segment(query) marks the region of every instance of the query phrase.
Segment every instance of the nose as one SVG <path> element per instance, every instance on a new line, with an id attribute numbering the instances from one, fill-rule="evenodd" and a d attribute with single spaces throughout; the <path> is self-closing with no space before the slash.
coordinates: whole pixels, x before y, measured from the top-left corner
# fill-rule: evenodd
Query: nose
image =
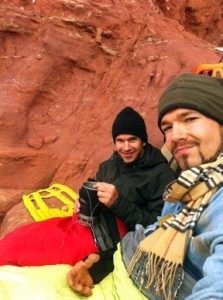
<path id="1" fill-rule="evenodd" d="M 170 138 L 171 142 L 175 143 L 176 142 L 180 140 L 186 139 L 187 133 L 187 132 L 184 125 L 182 124 L 180 124 L 176 123 L 178 124 L 173 124 L 172 129 L 170 134 Z"/>
<path id="2" fill-rule="evenodd" d="M 126 151 L 130 149 L 130 145 L 129 141 L 125 141 L 123 147 L 124 150 Z"/>

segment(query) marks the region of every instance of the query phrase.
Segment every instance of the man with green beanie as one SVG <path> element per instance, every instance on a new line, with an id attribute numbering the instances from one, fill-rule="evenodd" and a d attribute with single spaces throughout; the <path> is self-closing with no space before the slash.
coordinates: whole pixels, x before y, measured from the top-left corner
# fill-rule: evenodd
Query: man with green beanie
<path id="1" fill-rule="evenodd" d="M 223 299 L 223 171 L 223 79 L 193 74 L 184 74 L 177 77 L 167 88 L 160 99 L 158 110 L 158 124 L 165 137 L 167 147 L 177 162 L 182 171 L 177 180 L 167 186 L 164 193 L 165 204 L 161 216 L 154 224 L 126 234 L 121 241 L 121 253 L 127 272 L 135 286 L 149 299 L 165 299 L 169 300 L 176 299 L 195 300 Z M 75 288 L 75 275 L 73 281 L 69 278 L 71 287 Z M 86 274 L 93 261 L 85 265 Z M 86 289 L 86 285 L 84 290 L 78 289 L 82 294 Z"/>

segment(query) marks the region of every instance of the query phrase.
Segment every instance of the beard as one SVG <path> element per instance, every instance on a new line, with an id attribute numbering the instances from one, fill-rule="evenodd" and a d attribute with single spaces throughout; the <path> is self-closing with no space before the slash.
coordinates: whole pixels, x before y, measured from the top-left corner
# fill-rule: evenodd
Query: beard
<path id="1" fill-rule="evenodd" d="M 214 161 L 219 157 L 223 150 L 223 133 L 222 126 L 220 126 L 220 132 L 219 130 L 220 136 L 220 141 L 218 146 L 214 152 L 210 153 L 210 155 L 204 155 L 204 153 L 200 150 L 198 152 L 197 157 L 200 158 L 200 162 L 199 165 L 209 163 Z M 189 155 L 185 154 L 186 155 L 182 155 L 178 163 L 180 167 L 182 170 L 186 170 L 190 168 L 198 165 L 199 164 L 191 165 L 191 163 Z M 199 150 L 200 148 L 200 144 L 199 141 L 193 141 L 189 142 L 181 143 L 174 145 L 173 150 L 174 151 L 177 147 L 182 146 L 196 146 Z"/>

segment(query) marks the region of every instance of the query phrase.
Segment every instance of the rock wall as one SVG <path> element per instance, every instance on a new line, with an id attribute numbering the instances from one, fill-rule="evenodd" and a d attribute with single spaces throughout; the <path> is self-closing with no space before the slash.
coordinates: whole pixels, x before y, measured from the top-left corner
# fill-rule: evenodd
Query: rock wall
<path id="1" fill-rule="evenodd" d="M 98 164 L 112 154 L 113 146 L 111 135 L 111 126 L 116 114 L 125 106 L 131 106 L 139 111 L 145 118 L 149 135 L 149 141 L 157 147 L 161 147 L 163 138 L 157 127 L 157 101 L 167 84 L 178 74 L 192 71 L 199 63 L 218 62 L 220 56 L 213 48 L 221 43 L 221 14 L 210 1 L 204 1 L 198 6 L 199 1 L 186 1 L 118 0 L 83 1 L 73 0 L 18 0 L 4 1 L 0 1 L 0 91 L 0 220 L 8 213 L 3 223 L 3 232 L 16 214 L 20 214 L 15 205 L 19 203 L 23 194 L 49 185 L 56 182 L 68 185 L 77 192 L 83 180 L 95 174 Z M 204 18 L 203 11 L 208 12 Z M 207 28 L 207 20 L 211 21 Z"/>
<path id="2" fill-rule="evenodd" d="M 157 4 L 162 11 L 166 17 L 176 20 L 188 31 L 209 42 L 217 46 L 221 46 L 223 42 L 223 3 L 221 0 L 211 0 L 207 1 L 193 0 L 181 0 L 177 1 L 173 0 L 157 0 Z"/>

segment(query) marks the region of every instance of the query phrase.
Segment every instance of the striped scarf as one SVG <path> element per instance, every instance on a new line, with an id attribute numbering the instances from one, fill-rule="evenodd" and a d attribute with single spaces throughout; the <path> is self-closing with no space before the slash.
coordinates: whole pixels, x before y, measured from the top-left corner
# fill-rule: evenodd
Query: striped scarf
<path id="1" fill-rule="evenodd" d="M 142 283 L 146 289 L 154 286 L 157 296 L 163 294 L 165 299 L 169 300 L 173 299 L 182 283 L 183 277 L 183 264 L 190 239 L 197 221 L 213 195 L 223 183 L 223 153 L 215 162 L 194 167 L 186 171 L 182 172 L 178 179 L 167 187 L 164 193 L 164 200 L 171 202 L 181 202 L 185 203 L 184 208 L 176 215 L 169 216 L 169 218 L 164 217 L 164 221 L 160 223 L 160 227 L 142 241 L 132 259 L 128 268 L 128 272 L 130 275 L 140 258 L 140 266 L 137 272 L 142 278 Z"/>

